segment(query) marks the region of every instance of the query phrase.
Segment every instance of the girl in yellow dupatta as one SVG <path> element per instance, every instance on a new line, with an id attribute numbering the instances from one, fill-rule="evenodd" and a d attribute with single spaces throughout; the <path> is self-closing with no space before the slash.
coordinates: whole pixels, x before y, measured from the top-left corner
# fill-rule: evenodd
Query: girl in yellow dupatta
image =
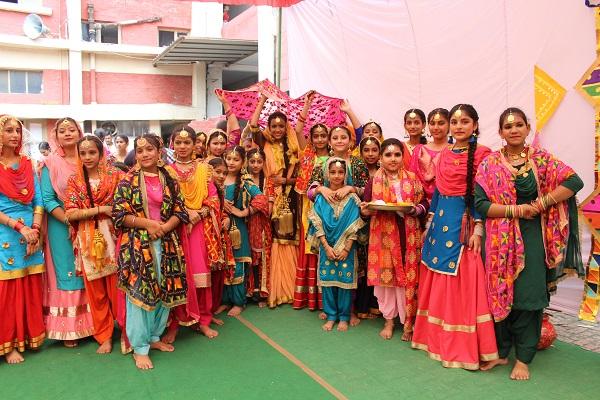
<path id="1" fill-rule="evenodd" d="M 281 304 L 293 302 L 295 277 L 298 258 L 298 247 L 299 235 L 298 218 L 299 214 L 298 195 L 293 189 L 296 182 L 299 153 L 306 145 L 306 140 L 303 135 L 303 129 L 311 98 L 315 92 L 309 92 L 305 99 L 305 104 L 294 130 L 288 122 L 287 116 L 278 110 L 268 117 L 267 127 L 262 131 L 258 126 L 258 121 L 267 97 L 262 94 L 250 122 L 250 129 L 254 137 L 254 142 L 264 149 L 266 159 L 264 168 L 265 176 L 269 178 L 273 186 L 274 194 L 274 200 L 271 218 L 273 233 L 271 280 L 271 289 L 268 300 L 269 307 L 273 308 Z"/>
<path id="2" fill-rule="evenodd" d="M 170 147 L 175 151 L 175 162 L 167 168 L 172 176 L 176 177 L 184 200 L 186 209 L 190 218 L 190 223 L 180 229 L 180 234 L 186 260 L 186 275 L 188 283 L 187 298 L 187 303 L 173 308 L 168 333 L 161 339 L 166 343 L 174 343 L 179 325 L 186 326 L 194 326 L 200 332 L 209 338 L 218 337 L 218 332 L 210 328 L 212 317 L 211 271 L 208 260 L 206 234 L 202 220 L 210 215 L 210 206 L 203 204 L 209 197 L 217 195 L 215 187 L 210 185 L 211 170 L 208 164 L 196 160 L 195 153 L 195 143 L 197 138 L 193 129 L 188 126 L 179 126 L 171 134 Z"/>

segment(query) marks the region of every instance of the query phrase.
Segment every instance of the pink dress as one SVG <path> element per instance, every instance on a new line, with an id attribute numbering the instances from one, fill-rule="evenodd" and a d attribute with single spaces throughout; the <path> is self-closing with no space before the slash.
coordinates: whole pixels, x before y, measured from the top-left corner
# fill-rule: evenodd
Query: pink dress
<path id="1" fill-rule="evenodd" d="M 411 158 L 409 169 L 414 172 L 422 184 L 428 202 L 430 203 L 435 189 L 435 171 L 441 151 L 432 150 L 426 147 L 426 145 L 420 144 L 414 148 Z"/>

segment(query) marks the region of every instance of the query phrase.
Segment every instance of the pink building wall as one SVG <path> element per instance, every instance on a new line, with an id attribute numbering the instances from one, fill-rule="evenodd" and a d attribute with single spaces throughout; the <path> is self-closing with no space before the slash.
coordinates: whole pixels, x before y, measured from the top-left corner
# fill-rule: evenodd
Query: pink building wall
<path id="1" fill-rule="evenodd" d="M 137 45 L 158 46 L 158 29 L 189 31 L 191 24 L 191 5 L 190 1 L 166 0 L 138 0 L 134 1 L 112 0 L 95 0 L 94 5 L 94 19 L 100 22 L 114 22 L 118 21 L 144 19 L 154 17 L 162 17 L 158 22 L 121 26 L 121 44 Z M 82 20 L 87 20 L 87 0 L 82 0 Z"/>
<path id="2" fill-rule="evenodd" d="M 156 75 L 146 74 L 114 73 L 96 72 L 96 103 L 101 104 L 145 104 L 162 103 L 187 106 L 192 106 L 192 76 Z M 83 71 L 83 101 L 86 105 L 91 103 L 91 95 L 90 72 Z"/>
<path id="3" fill-rule="evenodd" d="M 255 6 L 252 6 L 230 21 L 223 24 L 222 32 L 221 33 L 223 38 L 229 39 L 258 40 L 258 25 L 257 10 Z"/>

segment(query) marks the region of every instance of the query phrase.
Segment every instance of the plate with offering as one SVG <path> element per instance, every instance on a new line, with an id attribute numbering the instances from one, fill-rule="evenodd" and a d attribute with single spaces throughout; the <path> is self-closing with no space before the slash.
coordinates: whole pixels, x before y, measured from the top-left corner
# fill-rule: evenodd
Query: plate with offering
<path id="1" fill-rule="evenodd" d="M 372 210 L 387 211 L 396 211 L 407 212 L 411 211 L 414 206 L 414 204 L 406 202 L 388 203 L 381 200 L 376 201 L 368 203 L 367 207 Z"/>

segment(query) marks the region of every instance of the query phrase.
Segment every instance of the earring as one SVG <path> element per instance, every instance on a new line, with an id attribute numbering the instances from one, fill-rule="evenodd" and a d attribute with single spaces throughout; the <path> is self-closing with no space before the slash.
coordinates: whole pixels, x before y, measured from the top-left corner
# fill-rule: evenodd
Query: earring
<path id="1" fill-rule="evenodd" d="M 136 162 L 133 168 L 134 168 L 135 171 L 139 171 L 141 168 L 141 166 L 139 162 L 140 161 L 136 161 Z"/>
<path id="2" fill-rule="evenodd" d="M 407 139 L 411 138 L 409 137 L 411 136 L 407 133 L 409 132 L 405 132 L 404 138 Z"/>
<path id="3" fill-rule="evenodd" d="M 160 168 L 164 167 L 165 164 L 163 160 L 161 159 L 163 158 L 159 158 L 158 163 L 157 161 L 157 166 Z"/>
<path id="4" fill-rule="evenodd" d="M 453 136 L 449 135 L 448 138 L 448 142 L 449 144 L 453 144 L 454 143 L 454 139 Z"/>

